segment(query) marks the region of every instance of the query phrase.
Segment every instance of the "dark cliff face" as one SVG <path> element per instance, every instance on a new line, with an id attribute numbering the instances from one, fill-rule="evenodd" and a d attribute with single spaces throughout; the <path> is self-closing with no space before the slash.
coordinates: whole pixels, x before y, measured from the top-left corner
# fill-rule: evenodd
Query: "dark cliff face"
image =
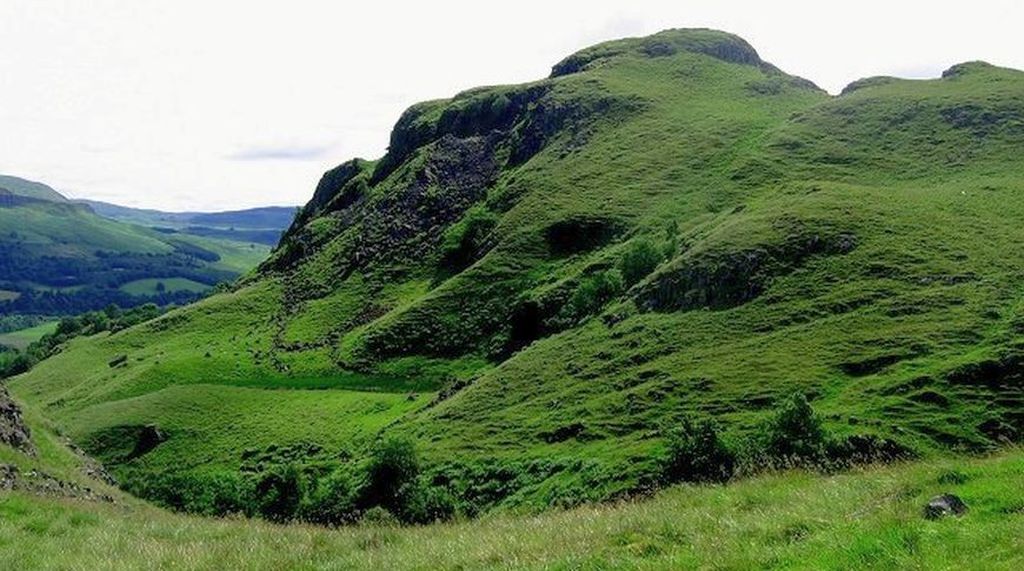
<path id="1" fill-rule="evenodd" d="M 20 407 L 13 400 L 4 386 L 0 385 L 0 444 L 5 444 L 33 456 L 36 450 L 31 438 L 31 433 L 28 427 L 23 421 Z"/>
<path id="2" fill-rule="evenodd" d="M 354 158 L 324 174 L 311 199 L 297 216 L 269 261 L 262 266 L 265 271 L 280 271 L 292 266 L 341 234 L 355 232 L 352 240 L 358 245 L 348 250 L 355 265 L 364 265 L 383 251 L 419 256 L 426 254 L 422 247 L 435 245 L 444 229 L 459 218 L 469 207 L 483 199 L 501 172 L 524 164 L 560 137 L 576 148 L 584 145 L 593 122 L 623 119 L 642 112 L 648 104 L 639 97 L 624 97 L 601 92 L 599 88 L 568 97 L 554 93 L 555 82 L 548 81 L 520 86 L 484 88 L 462 93 L 451 100 L 415 105 L 403 114 L 392 131 L 389 152 L 376 163 Z M 325 233 L 308 227 L 315 220 L 330 220 L 333 230 Z M 409 241 L 417 241 L 421 246 L 409 246 Z"/>

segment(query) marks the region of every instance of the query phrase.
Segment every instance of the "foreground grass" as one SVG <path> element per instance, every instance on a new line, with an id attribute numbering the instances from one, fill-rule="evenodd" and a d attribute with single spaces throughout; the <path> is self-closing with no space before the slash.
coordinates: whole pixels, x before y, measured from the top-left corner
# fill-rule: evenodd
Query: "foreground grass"
<path id="1" fill-rule="evenodd" d="M 333 530 L 304 526 L 280 526 L 245 520 L 212 520 L 175 515 L 131 503 L 115 506 L 46 499 L 11 493 L 0 496 L 0 567 L 82 569 L 129 568 L 206 569 L 242 568 L 255 569 L 474 569 L 499 568 L 579 569 L 784 568 L 829 569 L 900 568 L 923 569 L 1020 569 L 1024 560 L 1024 453 L 1014 451 L 983 459 L 947 459 L 871 469 L 827 477 L 798 472 L 768 476 L 723 487 L 677 487 L 642 502 L 583 508 L 534 516 L 499 515 L 477 521 L 412 528 L 366 526 Z M 971 508 L 964 518 L 926 521 L 920 510 L 931 496 L 944 492 L 957 493 Z"/>

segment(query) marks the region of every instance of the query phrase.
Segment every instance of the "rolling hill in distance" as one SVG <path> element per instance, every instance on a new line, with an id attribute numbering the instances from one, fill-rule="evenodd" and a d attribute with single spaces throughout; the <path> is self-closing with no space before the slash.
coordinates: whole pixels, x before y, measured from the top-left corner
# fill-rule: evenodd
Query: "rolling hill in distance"
<path id="1" fill-rule="evenodd" d="M 224 291 L 122 331 L 75 338 L 7 386 L 37 436 L 37 455 L 3 449 L 3 461 L 112 497 L 125 509 L 36 498 L 33 478 L 11 477 L 16 493 L 0 502 L 23 557 L 55 557 L 54 542 L 21 523 L 64 529 L 75 542 L 109 545 L 127 533 L 167 562 L 187 551 L 196 565 L 326 566 L 346 559 L 352 566 L 508 568 L 850 567 L 918 565 L 1012 568 L 1022 560 L 1017 540 L 1024 525 L 1019 493 L 1024 406 L 1022 289 L 1024 226 L 1024 72 L 977 62 L 960 63 L 933 80 L 864 78 L 835 96 L 764 61 L 745 40 L 723 32 L 693 28 L 604 43 L 567 56 L 544 79 L 521 85 L 484 87 L 411 107 L 396 122 L 385 157 L 350 160 L 327 172 L 268 257 Z M 34 226 L 76 216 L 75 233 L 95 223 L 104 244 L 118 244 L 132 228 L 126 256 L 193 256 L 211 239 L 112 222 L 82 205 L 32 202 Z M 972 506 L 965 517 L 925 521 L 920 508 L 932 495 L 953 490 Z M 45 257 L 72 250 L 85 237 L 36 238 L 26 227 L 16 246 Z M 195 518 L 239 513 L 275 521 L 362 525 L 337 532 L 299 526 L 278 531 L 259 522 Z M 395 525 L 484 516 L 484 521 L 404 529 Z M 114 480 L 83 479 L 97 469 L 63 437 L 102 464 Z M 181 530 L 196 541 L 168 546 L 163 529 Z M 655 498 L 608 508 L 586 505 L 651 495 Z M 136 497 L 192 516 L 160 514 Z M 544 541 L 563 531 L 578 541 Z M 139 556 L 119 542 L 125 562 Z M 684 480 L 698 485 L 657 492 Z M 896 466 L 851 467 L 893 460 Z"/>
<path id="2" fill-rule="evenodd" d="M 0 180 L 0 290 L 0 313 L 6 315 L 60 316 L 101 309 L 113 302 L 125 308 L 152 301 L 161 305 L 189 302 L 218 283 L 230 281 L 255 267 L 266 256 L 294 215 L 294 209 L 273 208 L 221 213 L 166 214 L 155 211 L 138 211 L 110 205 L 103 208 L 70 200 L 44 184 L 4 175 Z"/>
<path id="3" fill-rule="evenodd" d="M 6 175 L 0 175 L 0 188 L 6 191 L 10 194 L 24 197 L 61 203 L 67 203 L 68 199 L 52 188 L 44 184 Z"/>
<path id="4" fill-rule="evenodd" d="M 283 232 L 291 223 L 294 218 L 297 208 L 280 206 L 262 207 L 240 210 L 208 213 L 200 212 L 166 212 L 149 209 L 136 209 L 98 201 L 86 200 L 77 201 L 89 205 L 92 210 L 101 216 L 123 222 L 165 230 L 172 230 L 200 236 L 225 238 L 233 241 L 254 242 L 273 247 L 277 245 Z"/>

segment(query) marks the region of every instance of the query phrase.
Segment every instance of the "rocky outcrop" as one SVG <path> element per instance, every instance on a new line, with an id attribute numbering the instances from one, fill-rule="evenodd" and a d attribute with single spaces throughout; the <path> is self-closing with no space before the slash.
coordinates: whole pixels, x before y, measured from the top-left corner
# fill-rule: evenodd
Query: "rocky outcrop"
<path id="1" fill-rule="evenodd" d="M 788 274 L 816 255 L 846 254 L 856 246 L 856 238 L 851 234 L 839 234 L 831 236 L 812 235 L 794 235 L 782 243 L 729 252 L 705 252 L 685 254 L 638 288 L 636 295 L 638 306 L 646 310 L 661 311 L 690 310 L 703 307 L 717 309 L 732 307 L 752 300 L 763 292 L 773 277 Z"/>
<path id="2" fill-rule="evenodd" d="M 31 438 L 31 433 L 29 428 L 23 421 L 20 407 L 13 400 L 5 387 L 0 386 L 0 443 L 8 445 L 29 455 L 35 455 L 36 450 Z"/>
<path id="3" fill-rule="evenodd" d="M 112 496 L 98 492 L 88 487 L 74 482 L 63 480 L 45 472 L 34 469 L 24 471 L 13 465 L 7 464 L 0 464 L 0 491 L 20 491 L 38 495 L 53 497 L 83 499 L 92 501 L 115 502 Z"/>
<path id="4" fill-rule="evenodd" d="M 387 155 L 381 161 L 375 170 L 373 177 L 374 184 L 384 179 L 415 153 L 417 149 L 448 136 L 459 138 L 486 137 L 494 132 L 507 133 L 523 120 L 531 106 L 547 94 L 551 86 L 543 83 L 507 88 L 483 88 L 462 93 L 451 100 L 421 103 L 410 108 L 401 116 L 392 131 Z"/>
<path id="5" fill-rule="evenodd" d="M 944 494 L 934 497 L 927 503 L 924 509 L 924 518 L 933 520 L 949 516 L 960 516 L 966 513 L 967 509 L 966 504 L 958 496 L 950 494 Z"/>
<path id="6" fill-rule="evenodd" d="M 857 80 L 849 84 L 841 91 L 840 96 L 845 96 L 857 91 L 868 88 L 890 84 L 899 81 L 899 79 L 891 76 L 875 76 Z"/>
<path id="7" fill-rule="evenodd" d="M 966 75 L 975 71 L 984 70 L 989 70 L 996 67 L 984 61 L 972 61 L 958 64 L 952 66 L 943 72 L 941 76 L 944 79 L 955 79 Z"/>

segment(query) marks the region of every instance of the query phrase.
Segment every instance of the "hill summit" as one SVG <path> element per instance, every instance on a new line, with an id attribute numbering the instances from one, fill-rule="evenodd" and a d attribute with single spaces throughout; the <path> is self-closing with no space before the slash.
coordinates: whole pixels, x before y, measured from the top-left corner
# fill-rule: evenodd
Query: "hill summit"
<path id="1" fill-rule="evenodd" d="M 0 191 L 6 191 L 13 195 L 33 199 L 62 203 L 68 202 L 67 198 L 52 188 L 44 184 L 6 175 L 0 175 Z"/>
<path id="2" fill-rule="evenodd" d="M 675 30 L 591 47 L 556 64 L 550 77 L 523 85 L 480 88 L 413 106 L 398 119 L 385 157 L 349 160 L 326 174 L 268 261 L 228 291 L 126 331 L 76 341 L 10 385 L 16 396 L 40 407 L 66 433 L 109 466 L 128 490 L 181 509 L 230 512 L 253 474 L 301 474 L 356 480 L 376 467 L 370 453 L 381 442 L 412 442 L 432 499 L 471 514 L 496 507 L 566 505 L 647 490 L 662 478 L 667 437 L 691 419 L 716 421 L 723 442 L 735 448 L 753 447 L 781 407 L 817 419 L 833 446 L 863 454 L 928 455 L 947 448 L 982 449 L 1022 437 L 1021 291 L 1024 196 L 1024 73 L 973 64 L 945 79 L 869 81 L 837 98 L 766 63 L 741 38 L 710 30 Z"/>

